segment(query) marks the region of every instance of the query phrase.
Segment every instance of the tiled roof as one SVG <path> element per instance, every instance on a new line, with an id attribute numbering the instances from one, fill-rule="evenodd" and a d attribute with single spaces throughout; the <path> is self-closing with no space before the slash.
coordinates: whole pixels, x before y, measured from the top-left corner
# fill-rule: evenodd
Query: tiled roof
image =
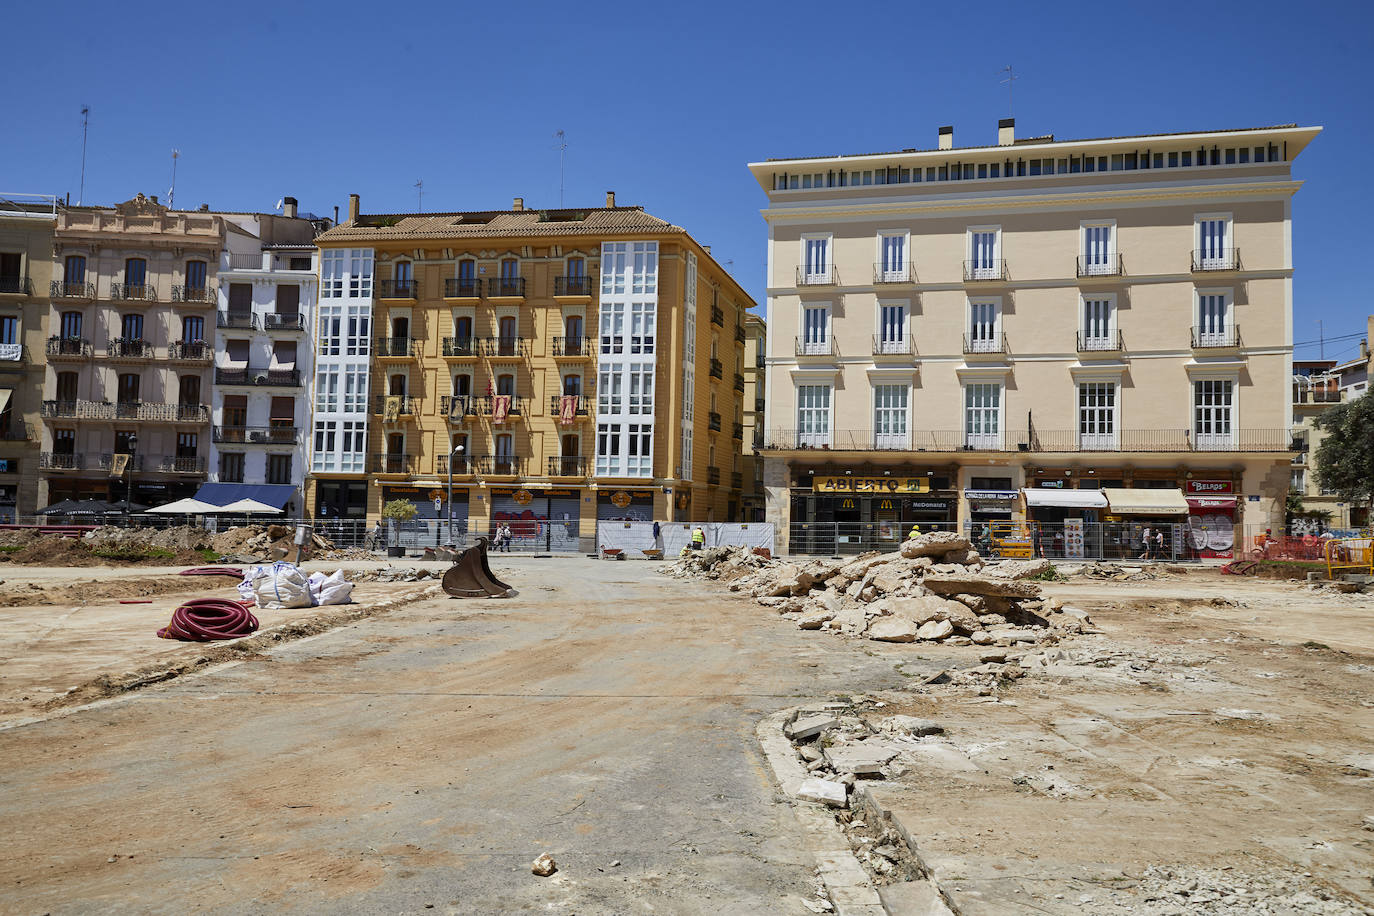
<path id="1" fill-rule="evenodd" d="M 638 232 L 660 233 L 685 233 L 684 229 L 646 213 L 639 206 L 582 210 L 564 209 L 543 211 L 532 209 L 513 211 L 487 211 L 410 214 L 361 214 L 357 222 L 348 222 L 325 232 L 316 239 L 319 244 L 359 240 L 374 241 L 420 239 L 449 239 L 538 236 L 613 235 Z"/>

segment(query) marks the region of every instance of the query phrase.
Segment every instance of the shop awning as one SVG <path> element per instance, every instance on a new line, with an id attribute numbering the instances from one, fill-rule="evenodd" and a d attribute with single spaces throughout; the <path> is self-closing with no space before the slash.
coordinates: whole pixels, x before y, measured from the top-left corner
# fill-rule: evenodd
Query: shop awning
<path id="1" fill-rule="evenodd" d="M 1089 508 L 1104 508 L 1109 504 L 1100 489 L 1076 489 L 1026 488 L 1021 491 L 1025 496 L 1028 507 Z"/>
<path id="2" fill-rule="evenodd" d="M 233 483 L 203 483 L 193 497 L 197 500 L 220 507 L 245 499 L 251 499 L 281 510 L 295 493 L 296 487 L 289 485 L 257 485 Z"/>
<path id="3" fill-rule="evenodd" d="M 1237 504 L 1237 497 L 1233 495 L 1187 495 L 1186 500 L 1190 509 L 1234 509 Z"/>
<path id="4" fill-rule="evenodd" d="M 1174 488 L 1150 489 L 1128 489 L 1106 488 L 1102 492 L 1106 497 L 1112 515 L 1155 515 L 1166 516 L 1188 514 L 1188 503 L 1180 489 Z"/>

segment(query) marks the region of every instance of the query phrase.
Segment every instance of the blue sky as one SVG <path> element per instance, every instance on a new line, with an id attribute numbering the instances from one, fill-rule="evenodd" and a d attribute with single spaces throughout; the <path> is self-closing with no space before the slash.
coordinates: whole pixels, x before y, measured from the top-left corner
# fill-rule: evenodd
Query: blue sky
<path id="1" fill-rule="evenodd" d="M 1362 3 L 1135 4 L 1136 9 L 1015 3 L 888 5 L 870 10 L 835 3 L 742 4 L 699 3 L 660 14 L 657 4 L 430 4 L 416 1 L 398 6 L 339 2 L 313 9 L 282 4 L 20 4 L 7 14 L 8 143 L 0 144 L 0 191 L 78 194 L 82 103 L 92 106 L 85 198 L 99 204 L 169 190 L 172 148 L 180 149 L 176 203 L 233 210 L 271 210 L 282 195 L 297 196 L 303 209 L 329 215 L 357 191 L 365 212 L 413 211 L 422 178 L 425 210 L 507 208 L 515 195 L 537 208 L 559 204 L 559 157 L 553 132 L 566 130 L 566 204 L 599 205 L 606 191 L 685 227 L 712 250 L 762 303 L 765 259 L 764 196 L 744 165 L 759 158 L 933 146 L 938 125 L 953 124 L 958 145 L 992 141 L 1009 104 L 999 70 L 1014 66 L 1017 132 L 1069 138 L 1287 123 L 1323 125 L 1326 131 L 1298 158 L 1294 174 L 1308 182 L 1295 198 L 1295 342 L 1316 341 L 1320 319 L 1328 338 L 1361 333 L 1374 304 L 1360 266 L 1369 259 L 1355 230 L 1374 205 L 1370 152 L 1374 145 L 1374 13 Z M 1327 357 L 1353 356 L 1358 338 L 1328 343 Z M 1315 358 L 1318 348 L 1302 346 L 1298 358 Z"/>

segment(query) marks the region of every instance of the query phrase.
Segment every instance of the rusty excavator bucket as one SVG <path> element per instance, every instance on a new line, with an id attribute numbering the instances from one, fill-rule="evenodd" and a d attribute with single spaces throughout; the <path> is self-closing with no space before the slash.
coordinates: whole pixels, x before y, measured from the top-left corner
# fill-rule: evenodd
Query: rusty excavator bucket
<path id="1" fill-rule="evenodd" d="M 500 598 L 516 596 L 517 591 L 494 576 L 488 564 L 487 557 L 488 537 L 479 537 L 475 546 L 465 549 L 458 554 L 452 567 L 446 571 L 442 579 L 442 587 L 445 593 L 453 597 L 464 598 L 496 597 Z"/>

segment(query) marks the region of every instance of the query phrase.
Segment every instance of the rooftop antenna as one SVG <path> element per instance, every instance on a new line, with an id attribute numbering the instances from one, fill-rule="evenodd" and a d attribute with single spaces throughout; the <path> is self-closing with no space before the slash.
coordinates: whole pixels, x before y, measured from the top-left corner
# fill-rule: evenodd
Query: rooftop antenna
<path id="1" fill-rule="evenodd" d="M 1016 79 L 1020 79 L 1014 73 L 1011 65 L 1008 65 L 998 72 L 1008 74 L 1000 82 L 1008 85 L 1009 101 L 1008 117 L 1014 116 L 1013 99 L 1013 84 Z"/>
<path id="2" fill-rule="evenodd" d="M 1324 360 L 1324 328 L 1322 319 L 1318 319 L 1319 329 L 1319 358 Z"/>
<path id="3" fill-rule="evenodd" d="M 564 159 L 565 151 L 567 147 L 565 130 L 559 128 L 553 135 L 558 142 L 555 148 L 559 150 L 560 154 L 560 193 L 559 200 L 560 210 L 564 205 Z"/>
<path id="4" fill-rule="evenodd" d="M 417 212 L 423 212 L 423 183 L 422 179 L 418 179 L 413 186 L 417 189 L 418 199 L 418 207 Z"/>
<path id="5" fill-rule="evenodd" d="M 84 197 L 84 184 L 86 165 L 86 157 L 88 126 L 90 107 L 84 104 L 81 108 L 81 112 L 83 119 L 83 137 L 80 188 L 78 198 L 78 206 L 82 205 Z"/>
<path id="6" fill-rule="evenodd" d="M 176 175 L 177 161 L 180 155 L 179 150 L 174 148 L 171 153 L 172 157 L 172 173 L 171 184 L 168 195 L 168 209 L 174 209 L 174 202 Z"/>

